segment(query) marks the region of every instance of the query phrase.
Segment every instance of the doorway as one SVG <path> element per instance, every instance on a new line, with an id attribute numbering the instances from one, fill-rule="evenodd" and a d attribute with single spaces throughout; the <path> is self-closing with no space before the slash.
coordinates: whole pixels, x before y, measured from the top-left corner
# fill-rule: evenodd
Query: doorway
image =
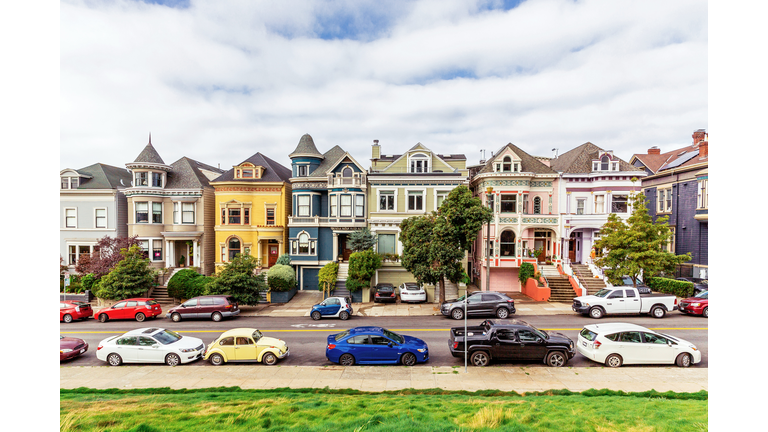
<path id="1" fill-rule="evenodd" d="M 339 240 L 339 250 L 341 251 L 339 255 L 341 255 L 344 262 L 348 262 L 350 257 L 352 250 L 348 248 L 348 234 L 341 234 L 338 236 Z"/>
<path id="2" fill-rule="evenodd" d="M 268 246 L 268 267 L 272 267 L 276 262 L 278 258 L 278 245 L 274 245 L 270 244 Z"/>

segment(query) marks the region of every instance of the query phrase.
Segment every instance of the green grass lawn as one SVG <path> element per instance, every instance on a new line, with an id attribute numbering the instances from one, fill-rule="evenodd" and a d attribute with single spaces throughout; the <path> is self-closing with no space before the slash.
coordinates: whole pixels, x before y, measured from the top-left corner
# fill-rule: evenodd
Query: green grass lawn
<path id="1" fill-rule="evenodd" d="M 566 391 L 551 391 L 521 396 L 513 392 L 485 391 L 474 392 L 431 390 L 406 390 L 376 393 L 368 393 L 351 390 L 305 389 L 245 390 L 234 388 L 188 390 L 152 389 L 130 390 L 95 390 L 82 388 L 60 391 L 60 431 L 130 431 L 134 432 L 177 431 L 315 431 L 502 431 L 706 431 L 708 422 L 708 392 L 688 393 L 626 393 L 606 390 L 577 393 Z"/>

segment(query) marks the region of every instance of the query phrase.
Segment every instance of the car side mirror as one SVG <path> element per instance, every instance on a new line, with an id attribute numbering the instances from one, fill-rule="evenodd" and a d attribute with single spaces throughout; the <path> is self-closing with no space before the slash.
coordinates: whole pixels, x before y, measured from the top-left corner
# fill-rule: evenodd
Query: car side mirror
<path id="1" fill-rule="evenodd" d="M 323 302 L 319 305 L 322 306 L 326 306 L 326 304 L 327 303 Z"/>
<path id="2" fill-rule="evenodd" d="M 544 340 L 540 338 L 537 338 L 537 343 L 542 344 L 540 343 L 544 343 Z"/>

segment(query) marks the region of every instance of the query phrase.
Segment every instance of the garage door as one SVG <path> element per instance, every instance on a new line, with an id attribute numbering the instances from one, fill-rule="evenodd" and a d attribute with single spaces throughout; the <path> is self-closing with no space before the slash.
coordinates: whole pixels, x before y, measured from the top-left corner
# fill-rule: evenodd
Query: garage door
<path id="1" fill-rule="evenodd" d="M 520 292 L 521 290 L 520 282 L 518 278 L 519 268 L 492 268 L 490 274 L 490 291 L 511 292 Z"/>
<path id="2" fill-rule="evenodd" d="M 302 276 L 301 285 L 300 289 L 305 290 L 318 290 L 318 280 L 319 268 L 308 268 L 304 267 L 302 270 Z"/>
<path id="3" fill-rule="evenodd" d="M 404 270 L 400 271 L 386 270 L 378 270 L 378 283 L 390 283 L 396 287 L 405 282 L 414 282 L 415 278 L 411 274 L 411 273 Z M 373 280 L 374 284 L 376 283 L 376 280 Z"/>

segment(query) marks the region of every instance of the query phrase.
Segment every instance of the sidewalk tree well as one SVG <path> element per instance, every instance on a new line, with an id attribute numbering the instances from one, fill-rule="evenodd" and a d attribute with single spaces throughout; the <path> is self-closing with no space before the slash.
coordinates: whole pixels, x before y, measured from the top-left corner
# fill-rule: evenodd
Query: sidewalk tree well
<path id="1" fill-rule="evenodd" d="M 347 246 L 354 252 L 361 252 L 369 249 L 373 249 L 377 241 L 377 236 L 370 231 L 367 227 L 353 231 L 347 235 Z"/>
<path id="2" fill-rule="evenodd" d="M 484 224 L 492 220 L 492 210 L 483 206 L 480 199 L 472 196 L 471 191 L 463 185 L 452 190 L 437 211 L 427 215 L 408 218 L 400 223 L 400 240 L 403 246 L 403 253 L 401 258 L 402 266 L 413 274 L 419 284 L 431 284 L 439 287 L 437 302 L 442 303 L 445 299 L 445 278 L 456 284 L 462 280 L 465 272 L 461 265 L 462 260 Z"/>
<path id="3" fill-rule="evenodd" d="M 155 272 L 150 268 L 148 259 L 144 257 L 144 253 L 137 244 L 129 247 L 131 248 L 121 250 L 120 253 L 122 260 L 118 261 L 114 269 L 99 280 L 94 286 L 95 295 L 100 298 L 115 300 L 121 300 L 127 298 L 144 296 L 154 284 Z"/>
<path id="4" fill-rule="evenodd" d="M 354 252 L 350 255 L 348 271 L 348 277 L 346 281 L 346 288 L 351 292 L 355 292 L 361 289 L 370 287 L 371 278 L 376 274 L 376 270 L 381 267 L 382 259 L 380 255 L 371 249 L 359 252 Z"/>
<path id="5" fill-rule="evenodd" d="M 339 265 L 337 262 L 328 262 L 324 267 L 320 269 L 318 276 L 318 289 L 323 291 L 323 298 L 327 297 L 330 293 L 332 289 L 335 285 L 337 281 Z"/>
<path id="6" fill-rule="evenodd" d="M 247 305 L 257 305 L 260 291 L 266 291 L 267 287 L 263 274 L 255 275 L 255 270 L 260 262 L 257 259 L 249 255 L 237 254 L 213 279 L 208 286 L 208 294 L 228 294 L 235 298 L 236 303 Z"/>
<path id="7" fill-rule="evenodd" d="M 600 230 L 600 237 L 595 243 L 595 249 L 597 253 L 595 264 L 603 268 L 606 275 L 611 283 L 619 284 L 623 276 L 629 276 L 636 287 L 641 275 L 650 276 L 673 273 L 675 266 L 691 259 L 691 254 L 679 255 L 665 251 L 665 247 L 671 239 L 673 235 L 667 223 L 668 216 L 657 217 L 655 223 L 648 213 L 645 196 L 639 193 L 632 196 L 632 213 L 625 223 L 615 213 L 610 214 L 607 221 Z"/>
<path id="8" fill-rule="evenodd" d="M 78 258 L 78 262 L 75 268 L 76 272 L 80 274 L 93 274 L 96 279 L 99 279 L 113 270 L 119 261 L 123 259 L 121 252 L 124 249 L 128 249 L 133 246 L 139 246 L 139 242 L 137 236 L 129 237 L 115 237 L 105 236 L 99 240 L 93 248 L 93 252 L 89 255 L 83 254 Z"/>
<path id="9" fill-rule="evenodd" d="M 266 272 L 267 284 L 270 290 L 273 291 L 282 292 L 289 291 L 296 287 L 296 273 L 291 265 L 275 264 Z"/>

